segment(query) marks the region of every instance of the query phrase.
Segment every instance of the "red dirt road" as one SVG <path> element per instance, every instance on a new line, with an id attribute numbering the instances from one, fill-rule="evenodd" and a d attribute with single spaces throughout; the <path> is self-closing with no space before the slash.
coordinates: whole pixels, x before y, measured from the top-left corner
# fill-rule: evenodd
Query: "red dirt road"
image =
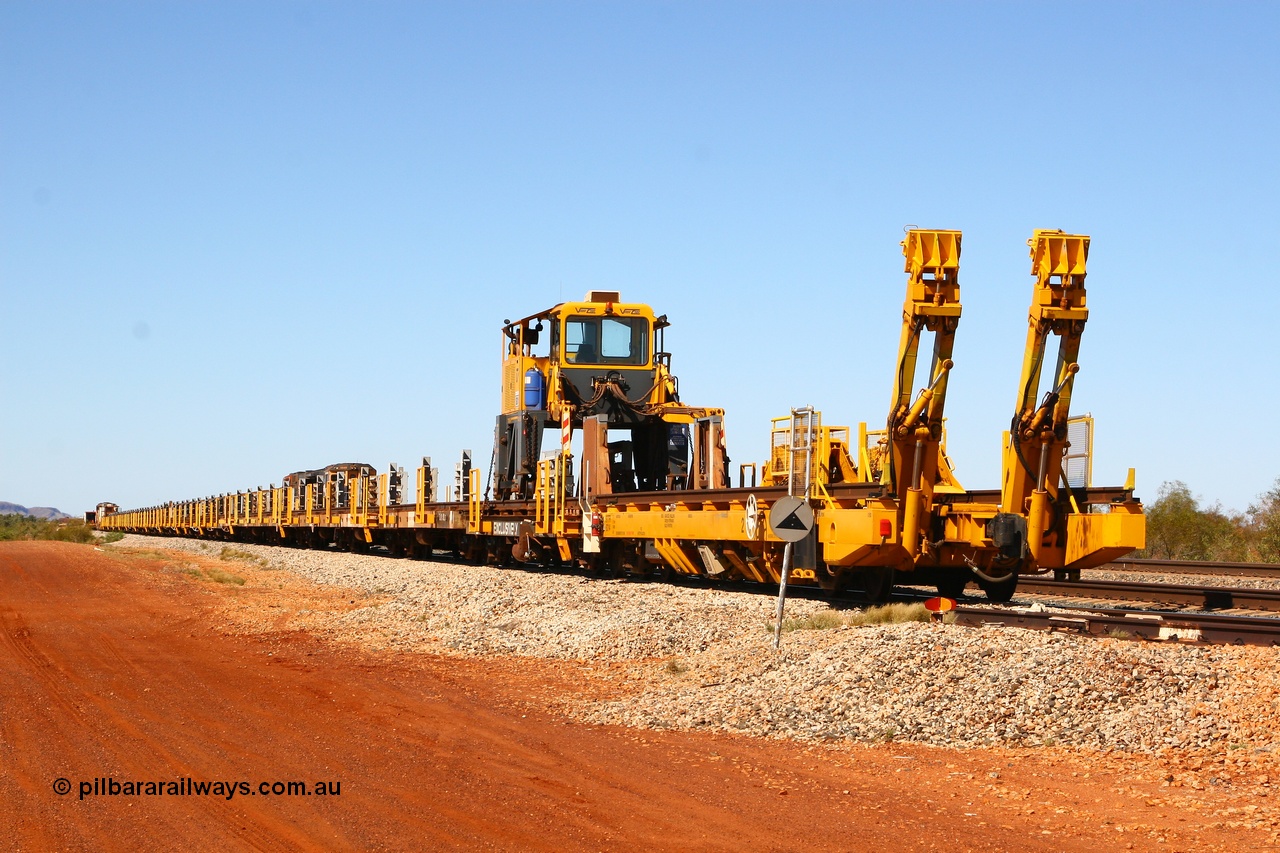
<path id="1" fill-rule="evenodd" d="M 160 571 L 155 560 L 111 557 L 86 545 L 0 542 L 0 828 L 0 844 L 19 849 L 211 849 L 790 850 L 978 850 L 1261 849 L 1270 833 L 1210 827 L 1173 807 L 1155 809 L 1141 799 L 1160 791 L 1154 780 L 1123 796 L 1110 791 L 1135 784 L 1114 762 L 1083 779 L 1084 767 L 1033 753 L 929 750 L 902 746 L 823 748 L 729 736 L 584 726 L 539 708 L 535 697 L 573 685 L 554 665 L 365 653 L 328 644 L 300 632 L 231 633 L 218 614 L 225 595 L 253 603 L 253 585 L 228 589 Z M 81 784 L 104 776 L 122 782 L 247 782 L 250 794 L 80 796 Z M 273 796 L 255 793 L 260 782 L 291 781 L 340 783 L 338 796 Z M 54 793 L 58 778 L 70 781 L 70 793 Z"/>

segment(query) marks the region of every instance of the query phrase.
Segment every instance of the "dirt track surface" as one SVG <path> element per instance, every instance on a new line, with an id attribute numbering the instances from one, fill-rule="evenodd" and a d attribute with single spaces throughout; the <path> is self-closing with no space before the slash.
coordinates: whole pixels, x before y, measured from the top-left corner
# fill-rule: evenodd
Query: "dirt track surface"
<path id="1" fill-rule="evenodd" d="M 146 558 L 105 554 L 86 545 L 0 542 L 0 828 L 0 844 L 19 849 L 259 849 L 742 850 L 955 850 L 1264 849 L 1274 833 L 1221 815 L 1246 814 L 1247 803 L 1207 789 L 1188 799 L 1159 784 L 1161 769 L 1149 762 L 1080 758 L 1051 751 L 946 750 L 899 746 L 827 748 L 704 733 L 644 731 L 576 724 L 548 709 L 550 697 L 608 693 L 607 670 L 509 658 L 481 660 L 366 652 L 282 628 L 243 634 L 229 623 L 227 613 L 279 608 L 285 585 L 267 572 L 242 587 L 198 581 Z M 247 782 L 248 795 L 79 795 L 96 777 L 122 782 Z M 291 781 L 341 783 L 339 796 L 272 796 L 253 793 L 261 782 Z M 339 590 L 311 590 L 311 607 L 346 603 Z M 70 781 L 70 793 L 54 793 L 58 778 Z"/>

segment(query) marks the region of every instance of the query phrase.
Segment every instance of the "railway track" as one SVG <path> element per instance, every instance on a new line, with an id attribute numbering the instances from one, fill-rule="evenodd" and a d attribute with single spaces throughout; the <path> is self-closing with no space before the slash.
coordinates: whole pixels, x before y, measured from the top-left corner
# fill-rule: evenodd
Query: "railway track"
<path id="1" fill-rule="evenodd" d="M 957 623 L 971 626 L 1000 625 L 1101 636 L 1129 637 L 1213 644 L 1269 646 L 1280 645 L 1280 618 L 1194 613 L 1161 613 L 1143 610 L 1079 607 L 1040 607 L 1026 608 L 959 605 L 954 612 Z"/>
<path id="2" fill-rule="evenodd" d="M 1170 612 L 1148 609 L 1111 608 L 1068 603 L 1017 605 L 967 604 L 960 601 L 952 612 L 956 624 L 973 627 L 997 625 L 1098 636 L 1229 645 L 1280 646 L 1280 617 L 1182 611 Z M 1146 597 L 1135 599 L 1145 601 L 1172 588 L 1166 584 L 1084 584 L 1073 582 L 1025 581 L 1019 583 L 1019 594 L 1027 593 L 1063 596 L 1061 590 L 1084 590 L 1100 593 L 1107 589 L 1143 587 Z M 1237 594 L 1236 607 L 1280 612 L 1280 591 L 1226 589 L 1186 586 L 1187 603 L 1194 605 L 1208 592 L 1212 601 L 1214 592 Z M 789 597 L 825 601 L 844 606 L 863 607 L 873 604 L 857 590 L 835 596 L 816 587 L 790 587 Z M 920 603 L 936 595 L 929 590 L 898 587 L 890 600 L 905 603 Z M 775 589 L 759 583 L 734 582 L 717 586 L 769 595 L 777 594 Z M 547 570 L 576 575 L 575 569 L 542 567 Z M 1269 606 L 1243 602 L 1252 594 L 1258 594 L 1257 602 L 1267 602 Z M 681 584 L 696 584 L 700 581 L 681 577 Z M 1033 585 L 1044 583 L 1045 589 L 1033 590 Z"/>
<path id="3" fill-rule="evenodd" d="M 1047 631 L 1058 631 L 1083 635 L 1233 645 L 1280 646 L 1280 617 L 1183 611 L 1165 612 L 1149 609 L 1112 608 L 1068 603 L 1033 602 L 1029 605 L 969 604 L 962 599 L 952 612 L 956 624 L 974 627 L 1001 625 Z M 898 588 L 892 600 L 903 602 L 922 602 L 934 594 L 922 589 Z M 864 597 L 854 594 L 835 599 L 842 604 L 864 606 L 868 603 Z M 822 597 L 821 591 L 808 588 L 802 594 L 810 598 Z M 1027 591 L 1020 582 L 1019 594 Z M 1061 586 L 1077 586 L 1064 581 Z"/>
<path id="4" fill-rule="evenodd" d="M 1034 602 L 1024 605 L 967 604 L 962 600 L 952 612 L 956 624 L 974 627 L 997 625 L 1098 636 L 1229 645 L 1280 646 L 1280 617 L 1186 611 L 1169 612 L 1150 609 L 1111 608 L 1071 603 Z M 1072 598 L 1062 592 L 1090 592 L 1101 598 L 1104 593 L 1131 592 L 1135 600 L 1168 602 L 1170 588 L 1183 590 L 1187 605 L 1200 606 L 1206 601 L 1223 603 L 1222 593 L 1234 595 L 1234 607 L 1280 612 L 1280 591 L 1268 591 L 1154 584 L 1090 583 L 1042 581 L 1022 579 L 1017 592 Z M 802 586 L 789 588 L 790 597 L 823 600 L 840 605 L 864 607 L 873 603 L 856 590 L 835 597 L 818 588 Z M 905 603 L 919 603 L 935 596 L 933 591 L 898 586 L 890 600 Z M 773 595 L 776 591 L 766 585 L 747 582 L 724 585 L 737 590 Z M 682 578 L 681 583 L 698 583 Z"/>
<path id="5" fill-rule="evenodd" d="M 1020 579 L 1017 590 L 1021 594 L 1035 594 L 1069 598 L 1091 598 L 1173 604 L 1211 611 L 1239 609 L 1275 612 L 1280 610 L 1280 591 L 1197 585 L 1193 584 L 1170 584 L 1143 582 L 1084 581 L 1063 581 L 1029 577 Z"/>

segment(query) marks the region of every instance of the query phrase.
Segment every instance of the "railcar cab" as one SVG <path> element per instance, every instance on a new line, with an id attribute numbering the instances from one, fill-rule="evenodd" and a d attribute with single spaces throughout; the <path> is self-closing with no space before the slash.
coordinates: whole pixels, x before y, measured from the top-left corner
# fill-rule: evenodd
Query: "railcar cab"
<path id="1" fill-rule="evenodd" d="M 611 423 L 633 423 L 644 419 L 639 409 L 667 401 L 660 385 L 661 331 L 666 325 L 665 316 L 659 320 L 647 305 L 619 303 L 617 292 L 591 292 L 584 303 L 570 303 L 560 306 L 552 324 L 550 348 L 554 375 L 549 384 L 560 403 L 573 406 L 577 418 L 606 415 Z"/>
<path id="2" fill-rule="evenodd" d="M 668 326 L 665 316 L 656 317 L 647 305 L 621 303 L 617 291 L 591 291 L 582 302 L 568 302 L 523 319 L 503 324 L 504 348 L 502 414 L 543 411 L 559 421 L 565 407 L 571 407 L 574 426 L 580 425 L 583 417 L 607 415 L 611 423 L 635 422 L 643 417 L 636 409 L 661 404 L 675 395 L 663 388 L 671 357 L 662 350 L 662 330 Z"/>
<path id="3" fill-rule="evenodd" d="M 85 524 L 96 525 L 108 516 L 119 511 L 119 506 L 113 503 L 104 502 L 97 505 L 94 511 L 85 511 Z"/>
<path id="4" fill-rule="evenodd" d="M 502 408 L 496 425 L 495 484 L 499 498 L 529 497 L 546 423 L 568 424 L 569 431 L 585 428 L 601 431 L 601 440 L 606 442 L 609 427 L 631 432 L 630 441 L 619 443 L 618 451 L 628 458 L 618 458 L 619 488 L 664 489 L 669 474 L 668 447 L 671 434 L 660 407 L 678 401 L 678 384 L 670 372 L 670 355 L 663 351 L 666 316 L 656 316 L 648 305 L 622 302 L 617 291 L 590 291 L 581 302 L 568 302 L 503 326 Z"/>

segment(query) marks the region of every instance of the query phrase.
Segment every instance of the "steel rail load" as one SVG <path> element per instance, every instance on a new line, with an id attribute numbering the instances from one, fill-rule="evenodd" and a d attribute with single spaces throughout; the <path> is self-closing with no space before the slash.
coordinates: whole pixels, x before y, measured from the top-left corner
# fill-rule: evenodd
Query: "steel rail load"
<path id="1" fill-rule="evenodd" d="M 1106 489 L 1058 484 L 1070 448 L 1068 405 L 1084 317 L 1084 264 L 1089 238 L 1038 230 L 1030 243 L 1036 280 L 1018 412 L 1006 441 L 1002 490 L 970 491 L 959 483 L 946 452 L 944 408 L 961 312 L 959 274 L 961 232 L 910 228 L 901 244 L 907 281 L 889 410 L 883 430 L 826 425 L 811 407 L 774 420 L 769 459 L 740 466 L 734 488 L 725 444 L 724 409 L 684 404 L 663 335 L 670 322 L 643 304 L 622 302 L 617 292 L 592 291 L 585 298 L 502 324 L 502 391 L 487 482 L 465 451 L 446 494 L 429 457 L 417 468 L 415 501 L 408 502 L 404 470 L 393 464 L 384 474 L 357 462 L 289 473 L 281 485 L 121 512 L 96 513 L 102 529 L 363 550 L 379 545 L 396 555 L 426 556 L 443 549 L 471 561 L 573 563 L 601 570 L 775 583 L 781 578 L 784 544 L 767 523 L 771 507 L 794 494 L 812 509 L 812 528 L 794 547 L 791 581 L 837 591 L 854 585 L 876 600 L 887 599 L 895 582 L 932 584 L 953 597 L 973 579 L 995 600 L 1008 600 L 1021 573 L 1063 572 L 1104 563 L 1144 544 L 1144 517 L 1132 483 Z M 1048 335 L 1062 335 L 1055 385 L 1040 405 L 1034 405 Z"/>

